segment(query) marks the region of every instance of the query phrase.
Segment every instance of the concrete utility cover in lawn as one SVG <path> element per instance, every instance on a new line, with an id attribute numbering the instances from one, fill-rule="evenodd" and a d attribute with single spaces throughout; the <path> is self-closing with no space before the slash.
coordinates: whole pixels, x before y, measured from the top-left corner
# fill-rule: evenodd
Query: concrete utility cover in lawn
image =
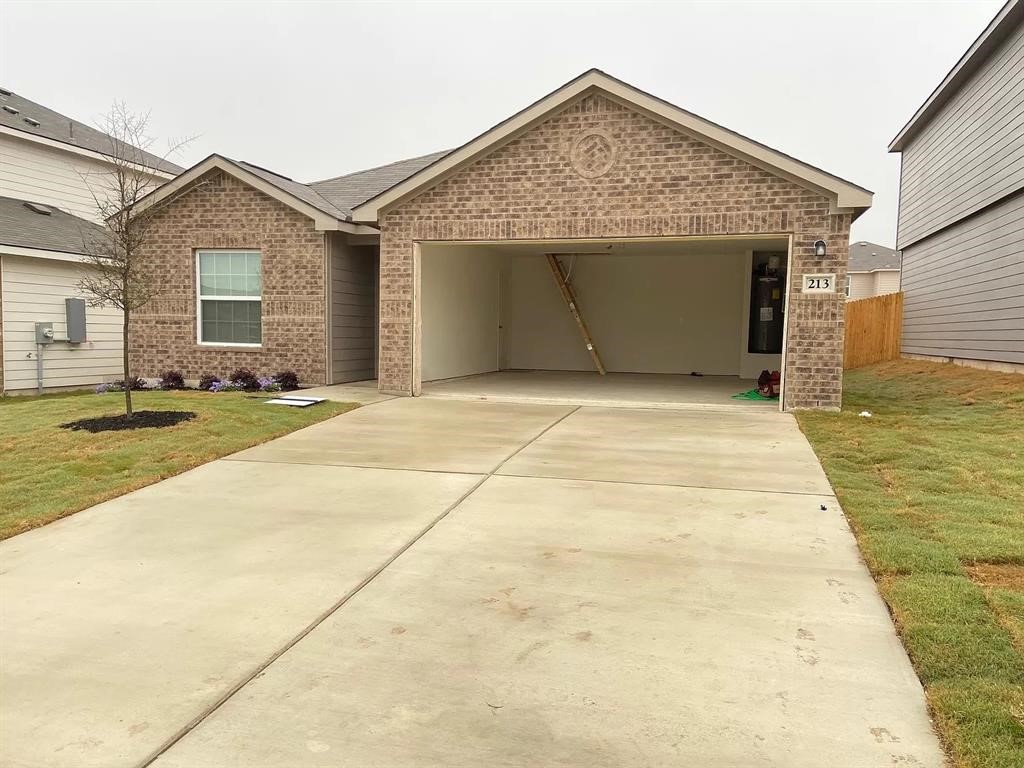
<path id="1" fill-rule="evenodd" d="M 943 758 L 928 721 L 923 694 L 819 465 L 791 417 L 783 414 L 583 408 L 423 399 L 380 402 L 4 542 L 1 764 L 19 766 L 425 766 L 535 765 L 588 766 L 942 766 Z"/>

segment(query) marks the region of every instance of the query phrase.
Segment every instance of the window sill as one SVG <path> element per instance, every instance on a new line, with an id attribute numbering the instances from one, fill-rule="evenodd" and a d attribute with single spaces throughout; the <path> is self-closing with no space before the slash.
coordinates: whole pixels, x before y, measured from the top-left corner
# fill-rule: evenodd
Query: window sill
<path id="1" fill-rule="evenodd" d="M 254 351 L 262 349 L 263 345 L 261 344 L 233 343 L 203 342 L 201 341 L 196 343 L 199 346 L 213 349 Z"/>

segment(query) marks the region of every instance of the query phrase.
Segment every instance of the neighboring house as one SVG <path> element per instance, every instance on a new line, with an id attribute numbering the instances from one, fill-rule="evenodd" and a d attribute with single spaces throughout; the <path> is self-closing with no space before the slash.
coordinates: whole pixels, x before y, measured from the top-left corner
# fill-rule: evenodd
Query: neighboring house
<path id="1" fill-rule="evenodd" d="M 86 341 L 67 343 L 65 298 L 81 297 L 77 284 L 87 266 L 82 263 L 83 237 L 97 227 L 98 215 L 93 195 L 103 197 L 111 168 L 112 137 L 6 90 L 0 87 L 0 390 L 11 393 L 86 386 L 121 376 L 121 314 L 114 309 L 89 307 L 86 311 Z M 171 179 L 182 168 L 142 152 L 155 184 Z M 35 328 L 38 322 L 52 322 L 55 341 L 44 346 L 41 368 Z"/>
<path id="2" fill-rule="evenodd" d="M 900 288 L 901 264 L 899 251 L 872 243 L 862 241 L 849 244 L 848 281 L 846 285 L 846 294 L 849 299 L 853 300 L 898 292 Z"/>
<path id="3" fill-rule="evenodd" d="M 609 371 L 754 377 L 764 368 L 782 368 L 785 408 L 838 408 L 841 398 L 845 285 L 849 224 L 871 205 L 871 192 L 656 98 L 593 69 L 455 150 L 304 185 L 253 165 L 213 155 L 152 193 L 141 206 L 161 204 L 145 259 L 163 278 L 162 296 L 133 315 L 133 365 L 145 377 L 173 367 L 192 379 L 245 366 L 263 374 L 293 368 L 307 384 L 336 383 L 376 377 L 381 391 L 418 396 L 425 381 L 511 369 L 595 370 L 590 356 L 554 280 L 547 254 L 557 254 L 576 291 L 597 347 Z"/>
<path id="4" fill-rule="evenodd" d="M 1024 371 L 1024 1 L 1010 0 L 888 147 L 902 155 L 901 186 L 897 245 L 903 256 L 904 316 L 902 350 L 905 355 Z"/>

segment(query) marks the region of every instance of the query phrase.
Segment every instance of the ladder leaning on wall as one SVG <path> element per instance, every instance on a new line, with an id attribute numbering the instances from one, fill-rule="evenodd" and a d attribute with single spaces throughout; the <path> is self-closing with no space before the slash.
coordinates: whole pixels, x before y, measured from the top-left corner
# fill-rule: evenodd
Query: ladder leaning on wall
<path id="1" fill-rule="evenodd" d="M 605 375 L 606 371 L 589 330 L 580 310 L 578 300 L 559 259 L 559 254 L 547 253 L 546 257 L 553 276 L 563 298 L 578 327 L 586 347 L 599 374 Z M 583 254 L 567 254 L 574 256 L 585 255 Z"/>

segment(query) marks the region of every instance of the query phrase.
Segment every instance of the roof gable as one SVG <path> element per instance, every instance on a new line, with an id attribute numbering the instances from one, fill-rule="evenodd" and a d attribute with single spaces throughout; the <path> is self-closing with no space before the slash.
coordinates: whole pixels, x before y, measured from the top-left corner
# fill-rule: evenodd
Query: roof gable
<path id="1" fill-rule="evenodd" d="M 141 211 L 175 196 L 211 170 L 220 170 L 310 218 L 314 221 L 314 227 L 319 230 L 338 230 L 358 234 L 377 234 L 376 229 L 350 223 L 346 213 L 326 199 L 311 187 L 252 164 L 232 160 L 223 156 L 213 154 L 141 199 L 135 210 Z"/>
<path id="2" fill-rule="evenodd" d="M 625 106 L 765 170 L 828 196 L 833 202 L 833 209 L 859 214 L 871 206 L 872 192 L 793 158 L 643 92 L 598 70 L 590 70 L 542 99 L 455 150 L 440 157 L 405 179 L 353 209 L 353 221 L 377 222 L 383 210 L 432 186 L 516 138 L 575 101 L 593 93 L 599 93 Z"/>

